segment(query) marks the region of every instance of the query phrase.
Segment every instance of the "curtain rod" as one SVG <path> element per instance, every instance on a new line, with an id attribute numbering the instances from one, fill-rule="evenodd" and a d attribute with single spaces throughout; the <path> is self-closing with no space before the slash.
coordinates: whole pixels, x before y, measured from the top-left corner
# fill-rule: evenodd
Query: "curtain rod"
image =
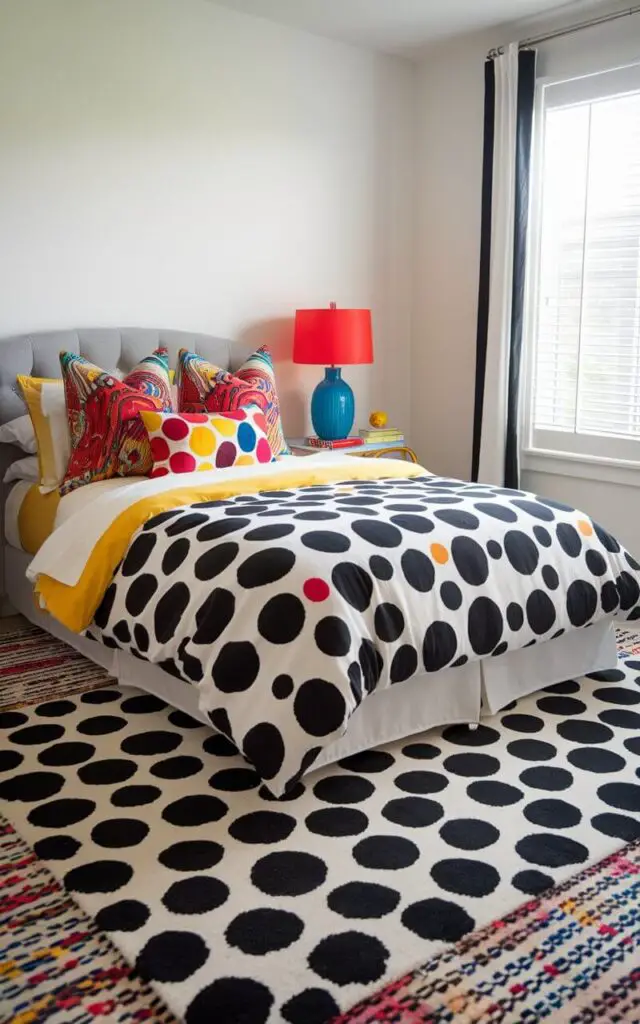
<path id="1" fill-rule="evenodd" d="M 640 4 L 636 6 L 586 21 L 580 23 L 526 39 L 519 44 L 520 49 L 528 48 L 542 43 L 600 25 L 634 15 L 640 14 Z M 488 59 L 492 59 L 496 56 L 504 53 L 504 47 L 499 47 L 491 50 L 488 55 Z"/>

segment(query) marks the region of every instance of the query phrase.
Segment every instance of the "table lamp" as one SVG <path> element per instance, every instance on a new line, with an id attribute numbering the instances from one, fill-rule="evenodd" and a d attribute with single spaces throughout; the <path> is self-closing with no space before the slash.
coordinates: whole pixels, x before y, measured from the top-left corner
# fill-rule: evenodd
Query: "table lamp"
<path id="1" fill-rule="evenodd" d="M 314 429 L 318 437 L 324 440 L 338 440 L 347 437 L 353 425 L 355 410 L 354 396 L 351 387 L 342 377 L 341 369 L 343 365 L 368 364 L 373 362 L 371 311 L 363 309 L 340 309 L 332 302 L 330 307 L 322 309 L 303 309 L 296 312 L 294 336 L 293 360 L 296 364 L 325 365 L 325 377 L 315 388 L 311 404 L 311 416 Z"/>

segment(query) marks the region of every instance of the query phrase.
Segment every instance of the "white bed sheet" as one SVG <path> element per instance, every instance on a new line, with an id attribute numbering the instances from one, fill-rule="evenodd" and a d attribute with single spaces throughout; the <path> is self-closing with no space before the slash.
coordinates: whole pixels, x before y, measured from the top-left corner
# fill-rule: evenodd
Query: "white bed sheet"
<path id="1" fill-rule="evenodd" d="M 560 681 L 617 666 L 617 654 L 614 629 L 610 623 L 602 622 L 587 629 L 532 648 L 509 653 L 498 658 L 415 678 L 369 695 L 352 716 L 346 734 L 323 750 L 310 772 L 348 756 L 401 738 L 417 735 L 439 726 L 478 722 L 484 714 L 494 714 L 513 700 Z M 197 688 L 179 681 L 158 667 L 121 652 L 112 650 L 69 631 L 49 615 L 35 608 L 32 587 L 26 574 L 31 556 L 11 548 L 5 550 L 8 596 L 15 609 L 104 668 L 121 683 L 155 694 L 195 718 L 209 724 L 208 716 L 199 709 Z"/>

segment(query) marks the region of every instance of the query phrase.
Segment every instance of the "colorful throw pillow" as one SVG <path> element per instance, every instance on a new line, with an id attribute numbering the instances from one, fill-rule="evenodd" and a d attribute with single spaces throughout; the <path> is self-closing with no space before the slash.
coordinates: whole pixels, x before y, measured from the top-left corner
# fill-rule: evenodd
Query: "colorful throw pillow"
<path id="1" fill-rule="evenodd" d="M 178 405 L 180 412 L 231 412 L 249 405 L 257 405 L 265 415 L 267 422 L 267 434 L 273 453 L 277 456 L 290 453 L 283 434 L 272 356 L 267 347 L 262 347 L 256 352 L 233 374 L 210 363 L 193 353 L 183 349 L 179 352 L 177 373 Z"/>
<path id="2" fill-rule="evenodd" d="M 153 465 L 149 437 L 140 417 L 141 411 L 166 411 L 172 409 L 167 351 L 162 347 L 138 364 L 122 381 L 78 355 L 62 352 L 60 357 L 71 441 L 71 454 L 61 490 L 63 494 L 89 483 L 118 476 L 140 476 L 150 472 Z"/>
<path id="3" fill-rule="evenodd" d="M 211 415 L 204 413 L 167 414 L 141 411 L 141 418 L 149 435 L 154 465 L 150 475 L 156 477 L 174 473 L 178 474 L 240 466 L 258 465 L 275 461 L 267 437 L 267 424 L 264 414 L 255 406 L 225 414 Z"/>
<path id="4" fill-rule="evenodd" d="M 35 437 L 39 468 L 40 491 L 44 494 L 57 490 L 63 481 L 69 460 L 71 447 L 65 402 L 65 394 L 62 380 L 30 377 L 19 375 L 17 379 L 29 412 Z"/>

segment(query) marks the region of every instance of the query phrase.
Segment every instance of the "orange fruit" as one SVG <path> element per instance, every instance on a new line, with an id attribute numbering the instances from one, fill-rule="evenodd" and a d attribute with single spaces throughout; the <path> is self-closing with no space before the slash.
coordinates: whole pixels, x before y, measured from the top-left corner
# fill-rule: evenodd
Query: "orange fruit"
<path id="1" fill-rule="evenodd" d="M 375 411 L 371 413 L 369 420 L 370 425 L 374 428 L 383 428 L 388 423 L 388 417 L 386 412 L 382 411 Z"/>

